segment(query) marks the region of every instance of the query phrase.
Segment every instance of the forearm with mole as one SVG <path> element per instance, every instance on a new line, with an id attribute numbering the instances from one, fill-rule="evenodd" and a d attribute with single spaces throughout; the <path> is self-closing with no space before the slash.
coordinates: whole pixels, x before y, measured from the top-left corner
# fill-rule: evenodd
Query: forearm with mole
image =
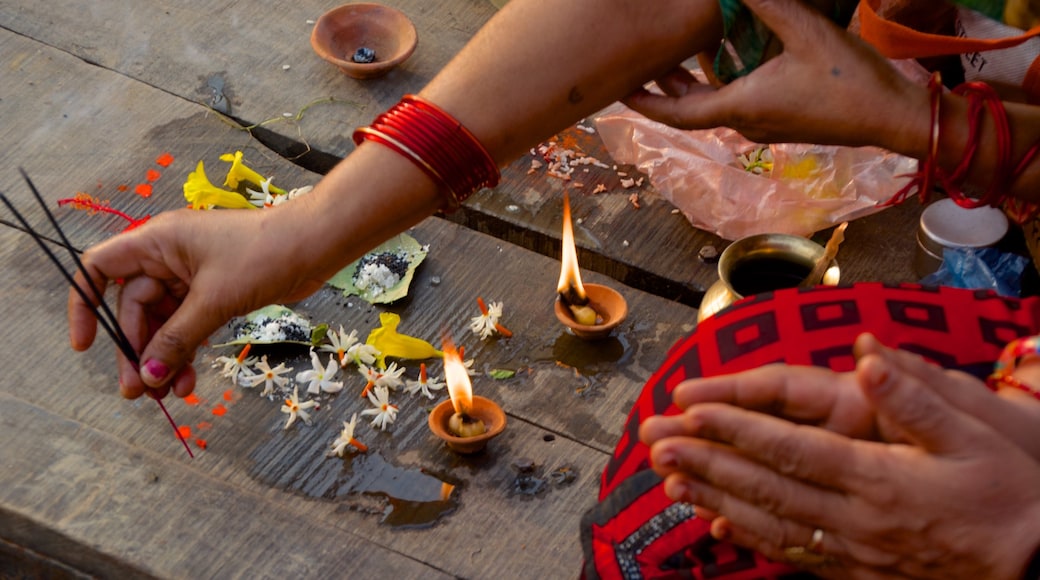
<path id="1" fill-rule="evenodd" d="M 614 102 L 698 52 L 716 43 L 721 35 L 721 19 L 717 0 L 567 0 L 511 0 L 420 94 L 452 114 L 477 136 L 501 166 L 564 128 Z"/>

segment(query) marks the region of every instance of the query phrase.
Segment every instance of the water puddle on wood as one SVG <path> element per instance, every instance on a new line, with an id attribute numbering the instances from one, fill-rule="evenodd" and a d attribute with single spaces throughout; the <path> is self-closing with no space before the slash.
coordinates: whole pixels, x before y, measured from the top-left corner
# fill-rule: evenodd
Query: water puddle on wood
<path id="1" fill-rule="evenodd" d="M 380 523 L 397 528 L 422 528 L 431 527 L 458 508 L 460 491 L 458 484 L 419 469 L 402 467 L 391 464 L 377 451 L 345 457 L 319 457 L 316 462 L 297 462 L 282 469 L 277 457 L 269 457 L 266 466 L 258 465 L 253 474 L 259 480 L 280 489 L 296 492 L 315 499 L 331 501 L 337 504 L 336 512 L 353 511 L 380 516 Z"/>

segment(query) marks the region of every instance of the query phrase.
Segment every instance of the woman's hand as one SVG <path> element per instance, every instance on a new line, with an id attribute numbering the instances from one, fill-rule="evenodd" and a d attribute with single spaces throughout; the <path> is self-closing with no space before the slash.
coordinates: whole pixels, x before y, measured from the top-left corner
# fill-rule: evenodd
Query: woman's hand
<path id="1" fill-rule="evenodd" d="M 883 348 L 866 338 L 857 343 L 860 356 L 855 376 L 865 400 L 876 412 L 881 431 L 891 437 L 895 432 L 906 444 L 857 440 L 822 429 L 731 406 L 712 403 L 692 405 L 684 414 L 685 433 L 679 436 L 649 422 L 643 432 L 656 471 L 664 477 L 666 491 L 673 499 L 697 503 L 699 515 L 724 515 L 713 522 L 713 532 L 776 559 L 790 559 L 787 549 L 808 546 L 816 529 L 824 531 L 819 549 L 827 562 L 811 567 L 813 572 L 830 577 L 871 577 L 880 576 L 1016 578 L 1040 540 L 1040 464 L 995 424 L 960 405 L 988 400 L 1014 404 L 983 390 L 929 383 L 946 372 L 916 358 Z"/>
<path id="2" fill-rule="evenodd" d="M 156 395 L 164 396 L 170 388 L 181 398 L 194 389 L 195 375 L 190 364 L 199 345 L 230 318 L 277 301 L 299 299 L 318 289 L 323 280 L 305 251 L 295 251 L 298 232 L 282 231 L 292 220 L 272 219 L 283 207 L 260 211 L 226 210 L 205 212 L 185 210 L 160 214 L 139 229 L 127 232 L 89 249 L 83 256 L 83 263 L 98 288 L 105 288 L 110 281 L 121 280 L 117 316 L 134 349 L 140 354 L 140 372 L 120 354 L 119 359 L 120 390 L 124 397 L 137 398 L 148 388 L 157 388 Z M 90 306 L 76 292 L 69 290 L 70 341 L 74 350 L 87 350 L 96 336 L 97 323 Z M 86 287 L 82 274 L 77 274 L 77 284 Z"/>
<path id="3" fill-rule="evenodd" d="M 741 373 L 688 381 L 679 385 L 673 392 L 673 400 L 680 409 L 689 409 L 701 403 L 723 403 L 776 416 L 799 424 L 816 426 L 853 438 L 894 442 L 906 442 L 900 427 L 880 417 L 863 393 L 858 372 L 836 373 L 819 367 L 771 365 Z M 872 335 L 862 334 L 853 345 L 857 360 L 873 354 L 915 376 L 958 410 L 971 414 L 1016 443 L 1040 462 L 1040 439 L 1035 435 L 1040 422 L 1040 401 L 1018 389 L 1002 389 L 995 397 L 982 381 L 962 372 L 943 369 L 910 352 L 885 347 Z M 654 440 L 669 436 L 694 435 L 689 416 L 682 414 L 665 417 L 651 417 L 641 428 L 642 438 Z M 1034 364 L 1021 365 L 1014 375 L 1029 385 L 1040 385 L 1040 359 Z"/>
<path id="4" fill-rule="evenodd" d="M 746 4 L 783 42 L 783 52 L 760 66 L 750 74 L 718 89 L 698 82 L 688 70 L 676 69 L 656 82 L 666 95 L 656 95 L 642 89 L 624 100 L 625 104 L 649 118 L 683 129 L 705 129 L 723 126 L 732 127 L 750 140 L 762 143 L 797 142 L 854 146 L 877 145 L 908 154 L 918 146 L 922 155 L 926 146 L 929 103 L 926 89 L 909 82 L 872 48 L 798 0 L 746 0 Z M 919 145 L 897 145 L 893 140 L 904 140 L 918 136 Z M 919 131 L 908 131 L 908 127 L 919 127 Z"/>

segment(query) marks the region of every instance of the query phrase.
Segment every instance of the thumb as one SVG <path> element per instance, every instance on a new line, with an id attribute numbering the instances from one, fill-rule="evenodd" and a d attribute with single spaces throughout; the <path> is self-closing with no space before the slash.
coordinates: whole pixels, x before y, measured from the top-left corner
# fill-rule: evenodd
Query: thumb
<path id="1" fill-rule="evenodd" d="M 743 0 L 744 5 L 752 12 L 770 29 L 775 33 L 787 49 L 798 43 L 806 44 L 813 43 L 819 38 L 819 26 L 829 26 L 830 22 L 821 14 L 806 4 L 819 4 L 820 0 Z"/>
<path id="2" fill-rule="evenodd" d="M 931 384 L 901 365 L 896 357 L 889 356 L 884 347 L 882 352 L 865 356 L 858 361 L 856 374 L 865 397 L 876 409 L 880 421 L 887 421 L 911 441 L 927 450 L 941 454 L 963 450 L 979 439 L 983 429 L 978 421 L 954 407 L 934 389 L 945 386 L 940 384 Z M 939 377 L 931 374 L 929 378 L 933 380 Z"/>
<path id="3" fill-rule="evenodd" d="M 197 348 L 215 331 L 223 324 L 224 320 L 215 315 L 215 310 L 208 307 L 204 300 L 200 299 L 198 292 L 189 292 L 181 304 L 153 335 L 142 353 L 140 372 L 141 380 L 150 387 L 157 387 L 166 383 L 186 366 L 191 365 Z"/>

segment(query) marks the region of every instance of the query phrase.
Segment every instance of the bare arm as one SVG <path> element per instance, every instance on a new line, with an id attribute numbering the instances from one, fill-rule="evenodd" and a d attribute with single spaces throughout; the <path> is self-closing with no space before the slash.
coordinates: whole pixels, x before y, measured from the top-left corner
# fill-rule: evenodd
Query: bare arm
<path id="1" fill-rule="evenodd" d="M 325 279 L 375 245 L 431 215 L 442 202 L 433 182 L 409 161 L 382 146 L 366 142 L 334 168 L 308 196 L 266 211 L 180 212 L 155 218 L 147 226 L 112 239 L 87 251 L 84 262 L 99 286 L 118 278 L 125 279 L 120 301 L 120 320 L 141 355 L 142 371 L 138 373 L 124 360 L 120 360 L 120 384 L 125 397 L 139 397 L 147 386 L 186 395 L 195 387 L 190 365 L 199 344 L 228 319 L 269 303 L 302 298 L 320 287 Z M 457 118 L 480 140 L 501 166 L 548 136 L 618 99 L 717 40 L 722 32 L 716 0 L 666 0 L 650 3 L 635 0 L 513 0 L 483 28 L 460 54 L 422 91 L 422 95 Z M 74 292 L 69 295 L 70 342 L 78 351 L 90 347 L 96 325 L 86 305 Z"/>

